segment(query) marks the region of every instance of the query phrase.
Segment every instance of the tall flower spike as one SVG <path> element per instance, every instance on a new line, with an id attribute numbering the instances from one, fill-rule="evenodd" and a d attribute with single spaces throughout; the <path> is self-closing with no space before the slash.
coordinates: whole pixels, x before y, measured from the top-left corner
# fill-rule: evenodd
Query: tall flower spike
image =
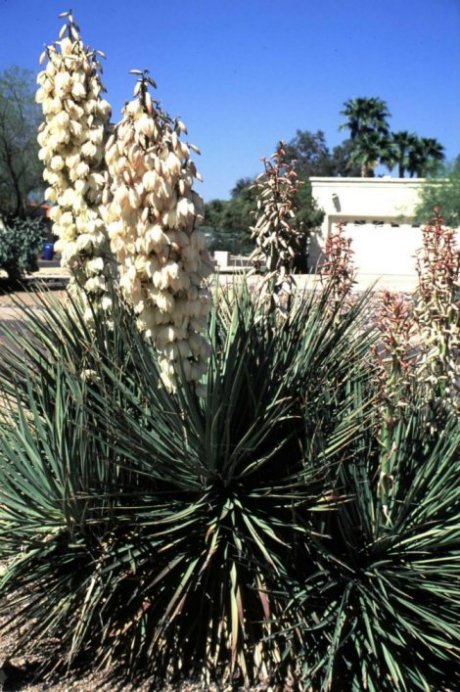
<path id="1" fill-rule="evenodd" d="M 345 236 L 345 225 L 339 222 L 336 227 L 331 229 L 326 238 L 322 261 L 319 267 L 319 275 L 321 283 L 331 291 L 331 306 L 334 311 L 338 305 L 346 310 L 347 306 L 347 302 L 350 302 L 353 285 L 356 283 L 356 270 L 353 260 L 353 251 L 351 245 L 351 238 Z"/>
<path id="2" fill-rule="evenodd" d="M 431 397 L 446 404 L 458 412 L 459 381 L 460 375 L 459 357 L 460 353 L 460 303 L 459 299 L 460 277 L 460 250 L 456 244 L 454 231 L 444 226 L 440 210 L 435 208 L 435 217 L 423 230 L 423 245 L 417 257 L 418 288 L 415 307 L 415 318 L 420 334 L 420 348 L 422 355 L 420 366 L 420 377 L 427 384 Z"/>
<path id="3" fill-rule="evenodd" d="M 264 292 L 268 294 L 271 308 L 281 307 L 283 296 L 289 304 L 294 285 L 292 275 L 296 258 L 301 255 L 304 235 L 296 217 L 296 212 L 298 208 L 297 195 L 300 183 L 292 166 L 286 163 L 284 143 L 280 142 L 275 153 L 268 159 L 264 159 L 264 173 L 259 176 L 255 184 L 258 195 L 257 203 L 256 222 L 251 230 L 257 246 L 250 259 L 255 267 L 265 272 L 263 286 Z"/>
<path id="4" fill-rule="evenodd" d="M 40 61 L 47 64 L 38 76 L 39 88 L 35 99 L 42 105 L 44 119 L 37 138 L 41 147 L 39 154 L 45 165 L 44 177 L 49 186 L 45 197 L 54 204 L 50 213 L 53 223 L 53 231 L 59 237 L 55 250 L 61 253 L 61 263 L 71 271 L 70 287 L 86 300 L 86 294 L 90 297 L 93 308 L 109 311 L 111 306 L 109 291 L 111 278 L 114 268 L 106 231 L 100 213 L 100 205 L 105 182 L 104 149 L 109 130 L 110 104 L 100 96 L 104 90 L 101 80 L 102 69 L 98 57 L 101 53 L 84 46 L 76 23 L 70 13 L 62 13 L 66 21 L 60 32 L 58 41 L 45 49 Z M 86 316 L 91 320 L 93 312 L 87 304 Z"/>
<path id="5" fill-rule="evenodd" d="M 377 316 L 376 325 L 380 334 L 379 343 L 375 350 L 377 367 L 377 375 L 380 382 L 379 397 L 381 417 L 380 428 L 381 451 L 379 480 L 377 490 L 385 516 L 389 522 L 388 510 L 394 485 L 394 469 L 398 446 L 396 440 L 399 423 L 411 414 L 411 404 L 414 400 L 414 383 L 416 379 L 417 350 L 415 341 L 416 337 L 412 303 L 402 295 L 385 291 L 377 308 Z"/>
<path id="6" fill-rule="evenodd" d="M 112 249 L 119 263 L 120 287 L 125 298 L 138 315 L 138 327 L 152 340 L 160 355 L 160 364 L 163 383 L 172 392 L 176 387 L 178 373 L 183 374 L 187 380 L 198 384 L 207 367 L 209 345 L 202 333 L 206 326 L 211 297 L 203 282 L 212 270 L 204 238 L 196 229 L 203 215 L 203 201 L 192 188 L 197 171 L 190 157 L 190 147 L 179 138 L 186 128 L 181 121 L 171 119 L 151 97 L 149 88 L 156 86 L 146 71 L 132 70 L 138 78 L 134 92 L 134 99 L 125 105 L 122 119 L 107 145 L 106 158 L 111 181 L 111 200 L 106 207 L 105 214 Z"/>

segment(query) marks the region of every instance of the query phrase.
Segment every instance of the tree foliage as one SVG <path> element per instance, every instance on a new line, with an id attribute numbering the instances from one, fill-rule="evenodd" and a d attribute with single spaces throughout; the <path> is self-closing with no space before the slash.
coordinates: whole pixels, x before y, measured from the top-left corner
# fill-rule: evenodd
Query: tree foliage
<path id="1" fill-rule="evenodd" d="M 444 147 L 434 138 L 420 137 L 414 133 L 406 131 L 391 132 L 388 122 L 390 115 L 386 102 L 380 98 L 374 97 L 366 98 L 360 97 L 347 100 L 341 113 L 348 119 L 339 129 L 349 129 L 351 138 L 350 155 L 350 162 L 360 166 L 362 177 L 373 177 L 377 166 L 381 164 L 387 167 L 390 171 L 397 165 L 399 177 L 403 177 L 407 171 L 411 177 L 425 177 L 435 172 L 444 158 Z"/>
<path id="2" fill-rule="evenodd" d="M 408 162 L 407 166 L 410 177 L 426 177 L 435 173 L 439 170 L 439 165 L 444 159 L 444 148 L 435 138 L 415 137 L 408 152 Z"/>
<path id="3" fill-rule="evenodd" d="M 286 161 L 292 162 L 300 178 L 304 180 L 312 176 L 323 176 L 327 177 L 359 175 L 360 169 L 350 161 L 351 145 L 350 140 L 346 140 L 341 144 L 334 147 L 331 151 L 327 144 L 325 134 L 321 129 L 315 132 L 298 129 L 294 138 L 290 140 L 286 147 Z"/>
<path id="4" fill-rule="evenodd" d="M 13 215 L 24 214 L 29 193 L 43 187 L 42 174 L 42 166 L 38 158 L 37 130 L 41 118 L 39 109 L 34 100 L 35 87 L 33 73 L 14 65 L 0 73 L 0 212 Z"/>
<path id="5" fill-rule="evenodd" d="M 392 134 L 392 141 L 394 153 L 394 163 L 398 168 L 398 177 L 403 178 L 410 165 L 409 158 L 412 150 L 417 139 L 417 135 L 415 133 L 411 133 L 407 131 L 397 131 Z"/>
<path id="6" fill-rule="evenodd" d="M 341 114 L 345 116 L 347 120 L 341 127 L 341 129 L 348 129 L 352 140 L 358 139 L 365 133 L 375 132 L 383 136 L 389 135 L 388 119 L 390 116 L 386 102 L 378 97 L 358 97 L 346 101 Z"/>
<path id="7" fill-rule="evenodd" d="M 25 273 L 37 270 L 37 258 L 47 234 L 47 229 L 43 220 L 17 217 L 6 218 L 4 223 L 0 223 L 0 268 L 8 273 L 8 282 L 14 283 L 19 280 Z"/>
<path id="8" fill-rule="evenodd" d="M 390 156 L 390 135 L 388 121 L 389 113 L 386 102 L 376 97 L 365 98 L 359 97 L 345 102 L 341 112 L 347 119 L 340 129 L 349 129 L 352 144 L 351 149 L 351 161 L 361 167 L 361 177 L 373 177 L 376 166 L 380 163 L 388 163 Z"/>
<path id="9" fill-rule="evenodd" d="M 451 167 L 444 170 L 444 174 L 440 177 L 426 181 L 421 190 L 419 197 L 419 201 L 416 211 L 416 219 L 421 223 L 426 223 L 433 217 L 435 208 L 439 208 L 446 224 L 455 228 L 460 228 L 460 158 L 459 156 Z"/>
<path id="10" fill-rule="evenodd" d="M 252 187 L 253 179 L 245 179 L 245 184 L 238 187 L 240 181 L 237 182 L 232 192 L 231 200 L 222 200 L 218 199 L 212 200 L 205 205 L 205 213 L 203 225 L 203 229 L 208 235 L 209 250 L 226 250 L 236 254 L 248 254 L 254 248 L 250 228 L 253 222 L 256 208 L 256 194 Z"/>

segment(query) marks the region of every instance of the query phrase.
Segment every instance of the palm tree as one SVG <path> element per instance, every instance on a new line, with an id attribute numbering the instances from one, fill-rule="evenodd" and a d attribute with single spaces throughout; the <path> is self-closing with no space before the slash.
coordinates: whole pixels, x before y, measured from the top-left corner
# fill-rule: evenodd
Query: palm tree
<path id="1" fill-rule="evenodd" d="M 383 163 L 391 169 L 394 164 L 394 153 L 391 140 L 387 137 L 380 134 L 376 131 L 370 131 L 362 134 L 353 141 L 353 146 L 350 153 L 350 164 L 360 165 L 361 169 L 361 177 L 373 177 L 375 168 L 379 163 Z"/>
<path id="2" fill-rule="evenodd" d="M 437 165 L 445 159 L 444 147 L 434 138 L 415 137 L 414 141 L 411 148 L 408 153 L 408 161 L 407 168 L 411 177 L 425 177 L 436 169 Z"/>
<path id="3" fill-rule="evenodd" d="M 398 176 L 404 179 L 406 170 L 409 170 L 409 162 L 410 152 L 413 150 L 417 143 L 418 137 L 413 133 L 406 131 L 399 131 L 392 134 L 392 141 L 394 156 L 393 165 L 398 165 Z"/>
<path id="4" fill-rule="evenodd" d="M 341 114 L 347 118 L 347 122 L 341 125 L 339 129 L 349 129 L 352 141 L 365 133 L 376 132 L 382 135 L 386 135 L 390 132 L 387 120 L 390 115 L 385 101 L 377 97 L 357 97 L 359 98 L 350 99 L 345 102 Z"/>
<path id="5" fill-rule="evenodd" d="M 351 145 L 350 162 L 361 166 L 361 177 L 372 177 L 376 166 L 381 162 L 393 167 L 393 157 L 389 143 L 389 128 L 387 119 L 390 115 L 385 101 L 376 97 L 367 98 L 359 97 L 345 102 L 341 114 L 347 117 L 347 122 L 341 125 L 340 129 L 349 128 Z"/>

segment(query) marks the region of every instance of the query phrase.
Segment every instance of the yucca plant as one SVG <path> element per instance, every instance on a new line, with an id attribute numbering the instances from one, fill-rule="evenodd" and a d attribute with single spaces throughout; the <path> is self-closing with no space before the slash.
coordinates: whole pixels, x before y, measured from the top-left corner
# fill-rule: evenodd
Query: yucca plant
<path id="1" fill-rule="evenodd" d="M 120 291 L 138 315 L 137 325 L 153 342 L 160 353 L 160 363 L 164 386 L 173 391 L 178 370 L 200 390 L 199 381 L 206 370 L 209 347 L 202 333 L 206 328 L 210 302 L 208 289 L 205 280 L 213 272 L 204 237 L 197 230 L 203 215 L 203 202 L 192 186 L 195 178 L 200 178 L 190 153 L 198 149 L 179 138 L 187 131 L 183 121 L 172 119 L 152 97 L 149 90 L 156 85 L 146 71 L 132 70 L 138 77 L 134 98 L 124 106 L 122 119 L 107 144 L 106 155 L 112 198 L 104 211 L 112 249 L 117 259 L 120 277 Z"/>
<path id="2" fill-rule="evenodd" d="M 175 396 L 161 387 L 155 350 L 134 327 L 135 317 L 126 311 L 115 313 L 116 329 L 97 334 L 87 328 L 76 306 L 63 317 L 44 305 L 39 320 L 32 313 L 20 343 L 23 355 L 8 351 L 0 369 L 3 392 L 13 404 L 4 416 L 4 434 L 1 439 L 0 552 L 9 561 L 0 583 L 0 593 L 18 617 L 30 623 L 24 639 L 39 646 L 50 637 L 58 638 L 54 657 L 46 662 L 48 667 L 84 664 L 121 667 L 126 675 L 152 675 L 156 687 L 167 678 L 190 677 L 239 684 L 282 679 L 295 664 L 293 657 L 284 660 L 276 635 L 284 622 L 285 599 L 275 595 L 280 583 L 293 578 L 310 554 L 305 551 L 317 512 L 332 512 L 346 499 L 336 491 L 340 465 L 366 414 L 366 396 L 352 404 L 359 383 L 367 380 L 362 358 L 369 344 L 358 330 L 359 308 L 354 308 L 340 323 L 324 309 L 329 295 L 300 303 L 287 321 L 258 307 L 247 290 L 231 304 L 213 313 L 210 329 L 212 359 L 207 378 L 207 395 L 201 399 L 185 379 Z"/>
<path id="3" fill-rule="evenodd" d="M 433 412 L 433 423 L 442 426 L 442 412 L 447 407 L 459 413 L 459 330 L 460 324 L 459 309 L 460 249 L 457 244 L 454 230 L 445 226 L 440 209 L 435 208 L 435 216 L 423 230 L 423 245 L 417 256 L 418 291 L 416 295 L 414 315 L 420 336 L 420 351 L 419 376 L 426 382 L 427 396 L 431 401 Z M 435 422 L 436 409 L 441 419 Z"/>
<path id="4" fill-rule="evenodd" d="M 460 639 L 458 624 L 460 613 L 460 589 L 457 577 L 460 554 L 459 512 L 460 508 L 460 426 L 453 416 L 442 434 L 432 438 L 427 435 L 427 410 L 422 393 L 406 419 L 400 419 L 393 429 L 393 452 L 384 502 L 379 487 L 382 462 L 379 441 L 371 426 L 357 437 L 348 463 L 341 465 L 339 486 L 348 499 L 333 513 L 319 515 L 320 521 L 314 527 L 315 540 L 309 547 L 312 564 L 298 582 L 287 590 L 286 597 L 297 591 L 287 611 L 297 614 L 297 623 L 287 635 L 287 649 L 299 647 L 299 636 L 304 656 L 304 689 L 325 690 L 456 690 L 460 683 L 459 671 Z"/>
<path id="5" fill-rule="evenodd" d="M 37 79 L 39 86 L 35 100 L 42 105 L 44 119 L 38 132 L 39 157 L 44 163 L 44 178 L 49 186 L 45 192 L 45 198 L 54 205 L 50 209 L 54 235 L 59 236 L 55 248 L 61 253 L 61 264 L 69 269 L 71 276 L 70 287 L 81 300 L 87 293 L 92 295 L 92 306 L 88 305 L 86 317 L 93 320 L 96 309 L 101 317 L 110 312 L 110 294 L 116 266 L 110 251 L 108 236 L 100 210 L 105 184 L 104 148 L 111 128 L 110 123 L 111 105 L 103 98 L 102 69 L 100 58 L 104 54 L 84 45 L 79 28 L 71 12 L 64 12 L 59 16 L 66 21 L 59 34 L 59 40 L 45 48 L 40 60 L 44 67 Z"/>
<path id="6" fill-rule="evenodd" d="M 302 224 L 297 217 L 299 206 L 298 194 L 301 185 L 293 166 L 286 161 L 285 143 L 279 142 L 274 154 L 267 159 L 263 159 L 264 171 L 256 180 L 254 187 L 257 197 L 257 209 L 255 213 L 255 225 L 250 229 L 257 246 L 250 257 L 255 269 L 263 271 L 264 276 L 261 290 L 265 291 L 266 299 L 270 309 L 283 309 L 283 303 L 290 303 L 295 286 L 295 282 L 291 275 L 306 249 L 306 237 L 303 232 Z"/>

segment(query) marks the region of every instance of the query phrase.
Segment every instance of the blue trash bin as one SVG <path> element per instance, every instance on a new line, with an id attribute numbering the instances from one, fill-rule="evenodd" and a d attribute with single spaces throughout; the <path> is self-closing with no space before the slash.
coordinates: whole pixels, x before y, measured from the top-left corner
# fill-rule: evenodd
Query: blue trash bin
<path id="1" fill-rule="evenodd" d="M 42 258 L 45 260 L 52 260 L 54 256 L 54 243 L 50 241 L 48 241 L 44 243 L 43 248 Z"/>

